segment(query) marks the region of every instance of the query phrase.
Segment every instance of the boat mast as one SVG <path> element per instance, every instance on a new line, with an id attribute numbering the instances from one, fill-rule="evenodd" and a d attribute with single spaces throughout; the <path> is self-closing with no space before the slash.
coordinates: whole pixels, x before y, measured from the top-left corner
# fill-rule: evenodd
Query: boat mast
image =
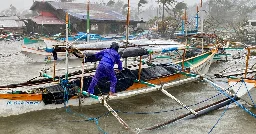
<path id="1" fill-rule="evenodd" d="M 187 13 L 185 8 L 185 16 L 184 14 L 185 18 L 184 20 L 185 20 L 184 26 L 185 24 L 185 33 L 186 45 L 185 43 L 186 47 L 188 45 L 187 32 Z"/>
<path id="2" fill-rule="evenodd" d="M 87 5 L 87 43 L 89 43 L 90 37 L 90 33 L 89 35 L 90 29 L 90 19 L 89 12 L 90 14 L 89 9 L 90 1 L 88 0 Z"/>
<path id="3" fill-rule="evenodd" d="M 66 14 L 66 70 L 65 79 L 68 80 L 68 27 L 69 23 L 68 25 L 69 21 L 69 16 L 67 12 Z"/>
<path id="4" fill-rule="evenodd" d="M 130 21 L 129 23 L 130 15 L 130 0 L 128 0 L 128 6 L 127 19 L 126 32 L 126 49 L 128 47 L 129 33 L 129 25 Z M 125 68 L 127 68 L 127 58 L 125 58 Z"/>
<path id="5" fill-rule="evenodd" d="M 204 26 L 203 22 L 204 20 L 203 15 L 203 11 L 202 7 L 203 5 L 202 0 L 200 0 L 200 4 L 201 10 L 200 9 L 201 14 L 200 12 L 201 22 L 201 28 L 202 42 L 202 54 L 204 51 L 204 45 L 203 32 L 203 24 Z"/>
<path id="6" fill-rule="evenodd" d="M 197 11 L 196 15 L 195 19 L 196 17 L 196 27 L 195 28 L 198 33 L 198 29 L 199 19 L 199 13 L 198 15 L 199 11 L 199 7 L 197 6 L 196 12 Z"/>

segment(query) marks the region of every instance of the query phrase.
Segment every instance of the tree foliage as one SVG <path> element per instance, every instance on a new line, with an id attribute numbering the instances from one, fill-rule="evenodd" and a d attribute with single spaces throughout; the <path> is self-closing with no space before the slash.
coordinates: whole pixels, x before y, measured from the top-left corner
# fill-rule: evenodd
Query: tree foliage
<path id="1" fill-rule="evenodd" d="M 76 0 L 74 0 L 61 0 L 61 2 L 72 2 Z"/>
<path id="2" fill-rule="evenodd" d="M 115 2 L 112 0 L 111 0 L 107 3 L 108 4 L 106 5 L 111 7 L 115 5 Z"/>
<path id="3" fill-rule="evenodd" d="M 143 7 L 141 6 L 148 3 L 147 0 L 139 0 L 138 5 L 138 14 L 140 11 L 140 7 Z"/>
<path id="4" fill-rule="evenodd" d="M 161 22 L 159 17 L 158 19 L 158 28 L 159 32 L 160 32 L 164 35 L 170 35 L 170 37 L 173 37 L 176 30 L 178 30 L 181 26 L 182 16 L 185 8 L 186 10 L 187 8 L 187 4 L 183 2 L 178 2 L 175 0 L 160 0 L 161 3 L 164 8 L 162 15 L 163 15 L 161 20 Z"/>
<path id="5" fill-rule="evenodd" d="M 251 16 L 251 15 L 256 8 L 256 5 L 254 1 L 255 0 L 209 0 L 209 10 L 207 13 L 207 17 L 205 21 L 205 25 L 206 24 L 204 29 L 207 31 L 212 31 L 219 32 L 228 31 L 232 33 L 233 33 L 234 38 L 241 40 L 246 36 L 244 33 L 243 28 L 242 28 L 244 24 Z"/>

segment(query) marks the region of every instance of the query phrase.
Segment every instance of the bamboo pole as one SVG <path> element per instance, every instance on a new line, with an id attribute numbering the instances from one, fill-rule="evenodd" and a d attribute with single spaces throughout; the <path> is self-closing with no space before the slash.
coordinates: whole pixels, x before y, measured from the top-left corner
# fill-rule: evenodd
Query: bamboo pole
<path id="1" fill-rule="evenodd" d="M 142 56 L 140 56 L 140 62 L 139 67 L 138 78 L 139 82 L 141 78 L 142 64 Z"/>
<path id="2" fill-rule="evenodd" d="M 68 78 L 68 30 L 69 16 L 67 12 L 66 14 L 66 76 L 65 74 L 66 81 Z"/>
<path id="3" fill-rule="evenodd" d="M 182 71 L 185 71 L 185 65 L 184 67 L 185 58 L 186 50 L 185 48 L 183 53 L 182 60 Z"/>
<path id="4" fill-rule="evenodd" d="M 249 60 L 250 52 L 250 48 L 247 48 L 248 52 L 246 60 L 246 63 L 245 76 L 246 79 L 247 73 L 248 68 L 249 62 L 248 64 Z"/>
<path id="5" fill-rule="evenodd" d="M 128 0 L 128 6 L 127 19 L 126 32 L 126 47 L 125 45 L 126 49 L 128 47 L 129 33 L 129 28 L 130 20 L 129 22 L 130 18 L 130 0 Z M 127 58 L 125 58 L 125 68 L 127 68 Z"/>
<path id="6" fill-rule="evenodd" d="M 54 60 L 53 63 L 53 81 L 55 81 L 56 71 L 56 60 Z"/>
<path id="7" fill-rule="evenodd" d="M 81 86 L 79 96 L 79 106 L 81 106 L 81 98 L 84 85 L 83 81 L 84 75 L 84 58 L 85 58 L 83 55 L 82 68 L 81 81 Z"/>
<path id="8" fill-rule="evenodd" d="M 184 14 L 185 18 L 184 17 L 185 22 L 184 24 L 185 26 L 185 33 L 186 45 L 185 43 L 186 47 L 188 45 L 187 32 L 187 13 L 185 8 L 185 14 L 184 12 L 185 16 Z"/>
<path id="9" fill-rule="evenodd" d="M 67 12 L 66 14 L 66 43 L 65 41 L 66 45 L 66 64 L 65 62 L 66 66 L 66 70 L 64 71 L 66 71 L 65 76 L 65 80 L 68 81 L 68 30 L 69 16 Z M 68 102 L 68 98 L 66 98 L 68 93 L 67 88 L 67 87 L 65 84 L 64 91 L 64 106 L 65 108 Z"/>
<path id="10" fill-rule="evenodd" d="M 152 59 L 152 53 L 150 53 L 149 58 L 149 63 L 151 63 Z"/>
<path id="11" fill-rule="evenodd" d="M 89 8 L 90 10 L 89 6 L 90 8 L 90 0 L 88 0 L 87 5 L 87 43 L 89 43 L 90 37 L 90 33 L 89 35 L 90 29 L 90 19 L 89 12 L 90 14 Z"/>
<path id="12" fill-rule="evenodd" d="M 203 20 L 204 22 L 203 13 L 203 9 L 202 8 L 203 4 L 202 0 L 200 2 L 201 11 L 200 9 L 201 14 L 200 12 L 201 22 L 201 27 L 202 41 L 202 54 L 204 51 L 204 42 L 203 33 L 204 27 L 203 29 L 204 25 Z"/>

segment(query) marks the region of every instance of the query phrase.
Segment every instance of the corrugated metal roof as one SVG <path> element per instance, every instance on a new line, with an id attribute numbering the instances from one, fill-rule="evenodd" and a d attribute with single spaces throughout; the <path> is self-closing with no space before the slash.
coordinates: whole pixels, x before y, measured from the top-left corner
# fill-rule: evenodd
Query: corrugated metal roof
<path id="1" fill-rule="evenodd" d="M 56 17 L 41 16 L 38 16 L 31 19 L 31 20 L 38 24 L 45 24 L 43 25 L 52 24 L 65 24 L 65 22 L 61 20 Z"/>
<path id="2" fill-rule="evenodd" d="M 8 28 L 13 27 L 18 27 L 16 28 L 21 27 L 25 26 L 24 22 L 20 21 L 12 20 L 0 20 L 0 27 L 10 27 Z"/>
<path id="3" fill-rule="evenodd" d="M 20 19 L 16 16 L 0 16 L 0 20 L 18 20 Z"/>
<path id="4" fill-rule="evenodd" d="M 105 6 L 98 4 L 90 4 L 90 19 L 93 20 L 113 20 L 124 21 L 126 20 L 126 16 L 114 10 L 113 8 Z M 87 5 L 82 3 L 76 3 L 58 2 L 47 2 L 56 10 L 63 10 L 71 15 L 80 19 L 82 19 L 86 20 L 87 12 Z"/>

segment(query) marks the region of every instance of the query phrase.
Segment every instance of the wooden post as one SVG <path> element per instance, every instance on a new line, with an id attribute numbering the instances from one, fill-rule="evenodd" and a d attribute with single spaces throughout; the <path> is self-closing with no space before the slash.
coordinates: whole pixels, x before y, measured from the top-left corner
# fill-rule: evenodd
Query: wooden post
<path id="1" fill-rule="evenodd" d="M 186 70 L 185 69 L 184 63 L 185 59 L 186 49 L 184 49 L 182 60 L 182 71 Z"/>
<path id="2" fill-rule="evenodd" d="M 83 55 L 82 68 L 81 81 L 81 86 L 79 96 L 79 106 L 81 106 L 81 99 L 83 88 L 84 84 L 83 86 L 84 82 L 83 84 L 84 70 L 84 58 L 85 58 Z"/>
<path id="3" fill-rule="evenodd" d="M 140 56 L 140 62 L 139 66 L 138 79 L 140 82 L 142 68 L 142 56 Z"/>
<path id="4" fill-rule="evenodd" d="M 53 81 L 55 81 L 56 71 L 56 60 L 54 60 L 53 63 Z"/>
<path id="5" fill-rule="evenodd" d="M 149 58 L 149 63 L 151 63 L 152 57 L 152 53 L 150 53 Z"/>
<path id="6" fill-rule="evenodd" d="M 245 75 L 245 79 L 247 75 L 248 66 L 249 62 L 248 64 L 250 53 L 250 48 L 246 48 L 248 49 L 248 52 L 246 60 L 246 64 Z"/>

